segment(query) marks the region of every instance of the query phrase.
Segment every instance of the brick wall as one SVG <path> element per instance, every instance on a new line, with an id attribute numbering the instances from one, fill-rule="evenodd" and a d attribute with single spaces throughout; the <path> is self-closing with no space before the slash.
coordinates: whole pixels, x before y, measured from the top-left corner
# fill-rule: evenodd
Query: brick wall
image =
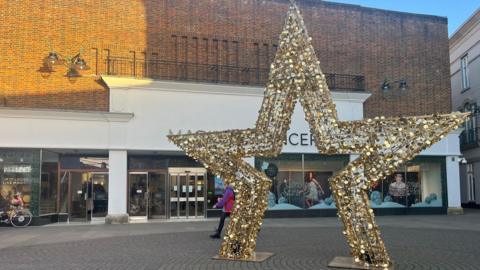
<path id="1" fill-rule="evenodd" d="M 190 77 L 201 78 L 211 76 L 207 68 L 191 70 L 177 67 L 159 66 L 145 65 L 142 59 L 215 65 L 236 66 L 266 69 L 273 58 L 276 44 L 288 6 L 288 0 L 160 0 L 138 1 L 117 0 L 93 1 L 67 1 L 4 1 L 0 9 L 1 24 L 6 27 L 0 28 L 0 50 L 7 55 L 0 60 L 0 96 L 4 96 L 5 106 L 22 107 L 40 107 L 70 109 L 108 110 L 108 89 L 93 75 L 107 73 L 107 59 L 125 59 L 113 65 L 110 61 L 110 72 L 125 73 L 137 76 L 147 76 L 153 72 L 166 74 L 168 78 L 186 79 Z M 447 22 L 444 18 L 393 12 L 348 5 L 309 0 L 300 0 L 299 4 L 302 10 L 324 72 L 357 75 L 365 75 L 367 90 L 373 93 L 365 105 L 365 115 L 369 117 L 379 115 L 393 116 L 426 114 L 451 111 L 449 74 Z M 51 75 L 37 72 L 50 48 L 54 48 L 57 52 L 72 55 L 82 48 L 84 56 L 92 69 L 84 73 L 85 77 L 72 81 L 65 77 L 65 71 L 59 70 Z M 397 90 L 398 84 L 392 84 L 393 90 L 388 94 L 382 93 L 381 85 L 385 78 L 391 81 L 407 78 L 408 90 L 403 93 Z M 228 81 L 239 75 L 226 72 L 215 75 Z M 254 75 L 261 81 L 267 78 L 263 75 Z M 132 65 L 134 57 L 136 61 L 135 70 Z"/>

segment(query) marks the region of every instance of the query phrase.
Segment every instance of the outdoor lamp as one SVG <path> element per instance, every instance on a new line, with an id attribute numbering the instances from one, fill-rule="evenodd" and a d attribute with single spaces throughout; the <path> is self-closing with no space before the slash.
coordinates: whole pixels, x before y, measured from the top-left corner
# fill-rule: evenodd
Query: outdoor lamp
<path id="1" fill-rule="evenodd" d="M 72 57 L 68 56 L 62 56 L 53 50 L 49 52 L 48 56 L 44 58 L 43 66 L 38 71 L 43 73 L 48 72 L 54 72 L 53 66 L 60 65 L 64 65 L 68 70 L 65 76 L 70 78 L 74 78 L 81 77 L 80 70 L 88 70 L 91 68 L 87 64 L 85 60 L 81 56 L 81 51 Z"/>
<path id="2" fill-rule="evenodd" d="M 393 83 L 398 83 L 398 89 L 402 91 L 404 91 L 408 89 L 408 87 L 407 80 L 403 78 L 392 82 Z M 391 89 L 391 85 L 387 78 L 385 78 L 384 81 L 381 86 L 381 89 L 385 92 L 389 91 Z"/>
<path id="3" fill-rule="evenodd" d="M 388 91 L 390 88 L 390 83 L 385 79 L 381 87 L 382 90 L 384 91 Z"/>
<path id="4" fill-rule="evenodd" d="M 403 91 L 407 90 L 407 81 L 405 79 L 401 79 L 400 81 L 399 79 L 399 89 Z"/>
<path id="5" fill-rule="evenodd" d="M 85 60 L 82 58 L 78 57 L 78 59 L 77 57 L 74 63 L 76 69 L 81 70 L 88 70 L 90 69 L 87 65 Z"/>
<path id="6" fill-rule="evenodd" d="M 51 51 L 47 57 L 46 56 L 45 62 L 50 65 L 56 65 L 60 64 L 59 58 L 56 52 L 55 51 Z"/>

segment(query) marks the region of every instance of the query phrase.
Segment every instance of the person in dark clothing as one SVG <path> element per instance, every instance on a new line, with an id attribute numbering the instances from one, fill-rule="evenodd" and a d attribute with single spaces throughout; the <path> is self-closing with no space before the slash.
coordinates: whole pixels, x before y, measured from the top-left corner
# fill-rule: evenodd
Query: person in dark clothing
<path id="1" fill-rule="evenodd" d="M 212 238 L 220 238 L 223 227 L 224 227 L 225 219 L 230 216 L 232 210 L 234 205 L 235 197 L 233 189 L 229 184 L 225 189 L 223 196 L 213 207 L 214 208 L 222 208 L 222 212 L 218 227 L 215 233 L 209 236 Z"/>

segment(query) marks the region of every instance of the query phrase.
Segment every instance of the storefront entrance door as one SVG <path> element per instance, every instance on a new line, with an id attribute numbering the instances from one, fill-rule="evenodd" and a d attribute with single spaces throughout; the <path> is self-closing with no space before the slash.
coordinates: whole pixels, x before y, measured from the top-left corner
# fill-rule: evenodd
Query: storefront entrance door
<path id="1" fill-rule="evenodd" d="M 166 218 L 166 196 L 167 192 L 166 188 L 167 180 L 167 173 L 150 173 L 148 180 L 149 197 L 148 206 L 148 218 Z"/>
<path id="2" fill-rule="evenodd" d="M 145 221 L 150 218 L 166 218 L 166 173 L 129 172 L 128 211 L 130 217 L 130 221 Z"/>
<path id="3" fill-rule="evenodd" d="M 169 197 L 170 195 L 169 213 L 171 218 L 201 218 L 205 217 L 206 189 L 206 170 L 203 168 L 169 168 L 170 186 Z"/>
<path id="4" fill-rule="evenodd" d="M 148 173 L 130 173 L 129 176 L 128 192 L 129 196 L 128 201 L 128 211 L 131 221 L 140 220 L 146 220 L 147 216 L 147 208 L 148 200 L 147 185 Z"/>
<path id="5" fill-rule="evenodd" d="M 98 172 L 80 172 L 68 171 L 63 173 L 61 187 L 62 195 L 69 200 L 60 200 L 66 203 L 64 208 L 61 204 L 61 209 L 65 209 L 68 214 L 68 221 L 79 221 L 83 222 L 88 221 L 103 221 L 108 212 L 108 173 Z"/>

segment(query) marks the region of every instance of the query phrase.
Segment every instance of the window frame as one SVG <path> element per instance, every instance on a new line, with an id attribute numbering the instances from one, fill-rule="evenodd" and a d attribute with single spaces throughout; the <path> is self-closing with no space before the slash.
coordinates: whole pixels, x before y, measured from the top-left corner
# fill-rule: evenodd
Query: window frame
<path id="1" fill-rule="evenodd" d="M 474 174 L 473 163 L 467 163 L 467 170 L 466 168 L 467 174 L 467 197 L 467 201 L 470 202 L 474 201 L 476 200 L 475 191 L 475 178 Z"/>
<path id="2" fill-rule="evenodd" d="M 464 54 L 460 59 L 460 72 L 462 88 L 462 91 L 465 91 L 469 89 L 470 87 L 469 75 L 468 62 L 468 54 Z"/>

